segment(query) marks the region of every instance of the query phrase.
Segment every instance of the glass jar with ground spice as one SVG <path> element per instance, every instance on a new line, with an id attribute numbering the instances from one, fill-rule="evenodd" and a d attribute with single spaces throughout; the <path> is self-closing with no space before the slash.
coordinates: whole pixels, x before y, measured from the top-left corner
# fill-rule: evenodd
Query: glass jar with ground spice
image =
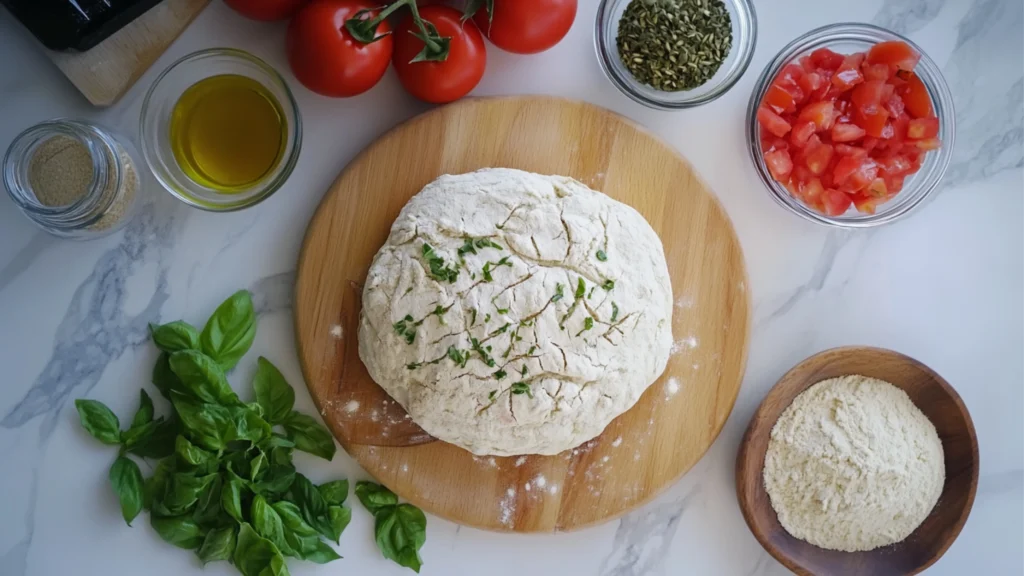
<path id="1" fill-rule="evenodd" d="M 595 37 L 600 64 L 614 85 L 629 97 L 650 107 L 664 109 L 688 108 L 709 102 L 722 95 L 735 84 L 749 66 L 756 38 L 756 18 L 751 0 L 602 0 L 599 10 Z"/>
<path id="2" fill-rule="evenodd" d="M 83 121 L 58 119 L 37 124 L 18 135 L 7 151 L 3 165 L 3 180 L 8 193 L 22 212 L 43 229 L 57 236 L 76 239 L 91 239 L 111 233 L 126 223 L 133 214 L 138 197 L 142 175 L 138 169 L 138 155 L 130 141 L 107 130 Z"/>

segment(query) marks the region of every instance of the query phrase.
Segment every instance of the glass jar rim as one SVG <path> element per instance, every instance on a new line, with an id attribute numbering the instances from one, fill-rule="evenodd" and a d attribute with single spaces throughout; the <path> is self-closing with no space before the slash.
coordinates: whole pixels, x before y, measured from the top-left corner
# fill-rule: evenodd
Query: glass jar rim
<path id="1" fill-rule="evenodd" d="M 8 148 L 3 161 L 3 179 L 9 195 L 18 207 L 36 222 L 51 228 L 68 231 L 88 226 L 99 220 L 115 201 L 117 194 L 105 194 L 106 189 L 112 184 L 117 191 L 122 184 L 123 172 L 118 153 L 118 144 L 106 131 L 88 122 L 66 118 L 57 118 L 35 124 L 18 134 Z M 88 149 L 93 165 L 93 175 L 87 192 L 71 203 L 63 206 L 48 206 L 40 202 L 32 188 L 28 174 L 34 154 L 42 144 L 57 136 L 73 138 Z"/>

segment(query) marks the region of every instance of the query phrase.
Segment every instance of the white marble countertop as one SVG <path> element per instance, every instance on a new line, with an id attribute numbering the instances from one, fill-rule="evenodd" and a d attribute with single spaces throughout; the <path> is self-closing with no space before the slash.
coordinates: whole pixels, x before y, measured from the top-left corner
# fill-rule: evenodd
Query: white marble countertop
<path id="1" fill-rule="evenodd" d="M 488 71 L 475 94 L 543 93 L 583 99 L 616 111 L 650 128 L 686 155 L 722 200 L 741 237 L 753 291 L 754 316 L 748 368 L 735 409 L 717 442 L 691 472 L 656 500 L 616 521 L 571 534 L 521 536 L 482 532 L 430 517 L 423 575 L 516 575 L 770 575 L 787 573 L 752 538 L 736 505 L 733 472 L 738 443 L 752 412 L 772 384 L 795 363 L 818 351 L 838 345 L 867 344 L 896 349 L 928 364 L 955 385 L 973 416 L 980 442 L 982 470 L 977 500 L 962 534 L 929 574 L 1022 575 L 1024 531 L 1024 237 L 1024 55 L 1024 8 L 1019 0 L 906 0 L 847 2 L 764 0 L 757 2 L 759 35 L 752 68 L 725 97 L 698 110 L 669 113 L 642 108 L 617 92 L 600 72 L 591 43 L 597 0 L 582 0 L 575 26 L 560 46 L 540 56 L 518 57 L 489 48 Z M 290 309 L 293 274 L 304 227 L 331 180 L 353 156 L 387 129 L 427 108 L 404 94 L 391 71 L 371 93 L 345 101 L 322 98 L 302 89 L 290 76 L 284 54 L 284 26 L 247 22 L 216 0 L 118 104 L 105 112 L 92 109 L 5 11 L 0 16 L 0 147 L 32 123 L 59 116 L 92 118 L 134 136 L 143 92 L 161 69 L 187 52 L 214 46 L 242 47 L 269 61 L 291 80 L 306 124 L 303 150 L 294 174 L 284 189 L 259 207 L 228 215 L 191 210 L 159 189 L 151 189 L 141 214 L 122 232 L 90 243 L 60 241 L 38 230 L 0 194 L 0 527 L 0 575 L 117 574 L 178 575 L 200 573 L 195 555 L 167 546 L 143 520 L 130 529 L 123 524 L 106 477 L 112 454 L 82 432 L 71 400 L 86 396 L 107 402 L 119 415 L 131 414 L 156 354 L 145 332 L 146 322 L 184 318 L 200 323 L 224 297 L 242 286 L 254 290 L 262 316 L 254 352 L 270 356 L 297 387 L 299 406 L 313 411 L 296 362 Z M 744 148 L 743 113 L 757 74 L 786 42 L 812 28 L 836 21 L 867 21 L 910 35 L 940 64 L 955 97 L 958 131 L 953 162 L 935 199 L 904 221 L 869 232 L 841 232 L 809 224 L 777 207 L 758 181 Z M 339 549 L 345 559 L 323 567 L 295 561 L 292 574 L 408 574 L 375 552 L 370 517 L 357 504 Z M 341 450 L 333 463 L 296 458 L 314 479 L 366 476 Z M 213 564 L 202 574 L 235 574 L 231 566 Z"/>

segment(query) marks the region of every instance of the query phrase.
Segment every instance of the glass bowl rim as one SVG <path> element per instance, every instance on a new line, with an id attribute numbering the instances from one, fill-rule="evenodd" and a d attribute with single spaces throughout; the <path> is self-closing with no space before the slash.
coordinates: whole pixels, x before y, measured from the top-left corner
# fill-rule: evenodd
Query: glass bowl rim
<path id="1" fill-rule="evenodd" d="M 749 156 L 760 179 L 776 202 L 798 216 L 821 225 L 853 229 L 875 227 L 904 218 L 931 196 L 941 181 L 951 161 L 955 142 L 955 114 L 953 97 L 940 68 L 919 45 L 899 33 L 871 24 L 856 22 L 840 22 L 819 27 L 802 34 L 784 46 L 766 65 L 756 82 L 747 106 L 746 133 Z M 760 130 L 756 117 L 756 112 L 772 80 L 785 65 L 814 46 L 826 46 L 841 41 L 864 42 L 879 42 L 888 40 L 899 40 L 907 43 L 922 56 L 918 65 L 926 72 L 918 75 L 929 91 L 937 117 L 941 119 L 944 132 L 949 132 L 937 152 L 936 162 L 927 173 L 917 172 L 923 179 L 898 193 L 910 198 L 896 208 L 871 215 L 861 215 L 851 218 L 823 214 L 807 206 L 771 177 L 764 162 L 759 140 Z"/>
<path id="2" fill-rule="evenodd" d="M 140 112 L 140 146 L 143 157 L 149 170 L 164 189 L 189 206 L 212 212 L 232 212 L 255 206 L 270 197 L 281 188 L 288 179 L 296 166 L 301 149 L 303 132 L 301 117 L 298 104 L 291 90 L 279 72 L 262 59 L 244 50 L 227 47 L 215 47 L 195 51 L 180 57 L 165 68 L 153 82 L 147 91 Z M 222 204 L 214 203 L 184 190 L 180 190 L 173 182 L 168 181 L 158 168 L 152 155 L 160 154 L 158 150 L 151 150 L 147 139 L 149 135 L 146 123 L 150 110 L 150 105 L 166 77 L 182 66 L 192 64 L 212 56 L 223 56 L 252 64 L 264 72 L 269 80 L 285 94 L 287 102 L 281 102 L 283 110 L 289 115 L 294 127 L 291 144 L 292 148 L 279 172 L 259 194 Z"/>
<path id="3" fill-rule="evenodd" d="M 681 99 L 658 99 L 643 93 L 636 89 L 640 84 L 630 76 L 622 77 L 609 61 L 613 56 L 613 49 L 606 44 L 602 33 L 606 22 L 611 16 L 611 10 L 617 3 L 630 0 L 601 0 L 597 10 L 595 25 L 594 43 L 599 65 L 605 75 L 618 90 L 631 99 L 650 108 L 662 110 L 680 110 L 697 107 L 715 100 L 729 91 L 744 75 L 751 64 L 756 47 L 758 29 L 756 12 L 753 0 L 721 0 L 725 5 L 734 4 L 739 11 L 746 13 L 749 19 L 749 34 L 740 35 L 739 42 L 735 42 L 734 46 L 741 46 L 741 56 L 731 75 L 728 75 L 708 92 L 700 96 Z M 682 91 L 668 94 L 682 94 L 688 91 Z"/>

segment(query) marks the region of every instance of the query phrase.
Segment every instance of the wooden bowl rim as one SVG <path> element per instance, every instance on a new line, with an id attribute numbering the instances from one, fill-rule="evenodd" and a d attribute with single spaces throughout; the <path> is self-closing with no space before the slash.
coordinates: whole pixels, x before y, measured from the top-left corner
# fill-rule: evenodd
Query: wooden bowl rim
<path id="1" fill-rule="evenodd" d="M 916 368 L 927 374 L 952 401 L 966 425 L 966 431 L 970 440 L 972 460 L 967 498 L 961 510 L 957 513 L 950 535 L 934 554 L 907 574 L 917 574 L 931 566 L 942 557 L 959 535 L 971 512 L 976 495 L 980 471 L 980 458 L 976 430 L 969 412 L 959 394 L 942 376 L 923 363 L 905 354 L 884 348 L 867 346 L 842 346 L 823 350 L 808 357 L 795 365 L 779 378 L 762 400 L 753 414 L 741 440 L 737 456 L 735 473 L 737 498 L 746 524 L 762 547 L 774 558 L 796 574 L 815 576 L 794 558 L 772 543 L 768 537 L 756 524 L 757 509 L 745 494 L 744 481 L 751 473 L 747 465 L 749 452 L 754 449 L 752 437 L 766 426 L 771 429 L 781 414 L 799 394 L 821 381 L 810 379 L 796 387 L 789 402 L 779 410 L 779 415 L 769 423 L 765 422 L 769 401 L 784 395 L 782 385 L 801 369 L 827 355 L 842 354 L 874 357 L 885 356 Z M 764 449 L 758 448 L 756 477 L 761 479 L 767 448 L 769 435 L 764 435 Z M 839 556 L 852 553 L 828 550 L 826 552 Z M 775 523 L 780 525 L 775 512 L 769 505 Z M 763 482 L 758 482 L 756 490 L 764 491 Z M 890 382 L 895 386 L 902 388 L 897 382 Z M 884 550 L 889 547 L 874 550 Z"/>

